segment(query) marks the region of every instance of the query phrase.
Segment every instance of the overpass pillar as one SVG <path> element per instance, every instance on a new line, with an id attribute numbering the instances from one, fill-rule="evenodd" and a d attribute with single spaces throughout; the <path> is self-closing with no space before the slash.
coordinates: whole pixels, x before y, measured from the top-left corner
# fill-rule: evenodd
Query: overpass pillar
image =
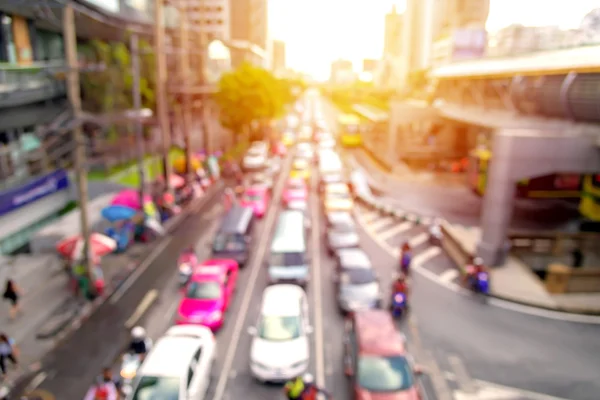
<path id="1" fill-rule="evenodd" d="M 542 176 L 558 172 L 577 173 L 595 173 L 600 170 L 600 154 L 596 149 L 595 142 L 598 132 L 594 134 L 569 132 L 568 127 L 560 130 L 513 129 L 499 130 L 494 133 L 492 147 L 493 157 L 490 163 L 481 221 L 482 234 L 477 250 L 478 255 L 483 258 L 487 265 L 502 265 L 508 249 L 506 242 L 513 211 L 513 202 L 516 192 L 516 184 L 520 179 Z"/>

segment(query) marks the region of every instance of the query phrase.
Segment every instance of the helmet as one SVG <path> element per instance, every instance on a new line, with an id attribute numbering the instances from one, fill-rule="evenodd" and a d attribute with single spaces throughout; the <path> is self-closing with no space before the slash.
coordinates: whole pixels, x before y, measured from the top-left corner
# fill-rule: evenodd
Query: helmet
<path id="1" fill-rule="evenodd" d="M 309 373 L 305 373 L 302 377 L 303 382 L 306 384 L 312 384 L 314 381 L 314 377 Z"/>
<path id="2" fill-rule="evenodd" d="M 139 326 L 137 326 L 132 329 L 131 334 L 132 338 L 135 339 L 141 340 L 145 340 L 146 336 L 146 332 L 144 328 Z"/>
<path id="3" fill-rule="evenodd" d="M 479 266 L 483 265 L 483 261 L 480 257 L 476 257 L 473 261 L 473 264 Z"/>

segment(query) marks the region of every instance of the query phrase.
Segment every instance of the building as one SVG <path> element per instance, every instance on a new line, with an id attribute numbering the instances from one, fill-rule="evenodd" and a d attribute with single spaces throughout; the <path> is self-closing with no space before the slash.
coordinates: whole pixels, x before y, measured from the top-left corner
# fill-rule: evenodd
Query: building
<path id="1" fill-rule="evenodd" d="M 600 44 L 600 7 L 592 10 L 584 17 L 582 21 L 579 29 L 583 37 L 582 39 L 585 45 Z"/>
<path id="2" fill-rule="evenodd" d="M 396 6 L 393 6 L 391 12 L 385 15 L 384 30 L 384 41 L 383 58 L 392 58 L 401 56 L 402 40 L 402 30 L 403 16 L 397 12 Z"/>
<path id="3" fill-rule="evenodd" d="M 271 57 L 272 67 L 273 72 L 279 75 L 285 72 L 286 68 L 286 47 L 285 42 L 278 40 L 273 40 L 272 45 L 272 53 Z"/>
<path id="4" fill-rule="evenodd" d="M 232 51 L 232 62 L 235 67 L 244 61 L 248 61 L 264 65 L 267 58 L 268 26 L 268 0 L 235 0 L 230 9 L 230 37 L 233 43 L 239 43 L 244 42 L 245 44 Z"/>
<path id="5" fill-rule="evenodd" d="M 376 70 L 378 66 L 379 62 L 379 60 L 371 59 L 364 59 L 362 63 L 362 72 L 373 74 Z"/>
<path id="6" fill-rule="evenodd" d="M 230 39 L 231 28 L 230 25 L 230 0 L 192 0 L 186 2 L 187 8 L 187 17 L 189 22 L 194 26 L 199 27 L 206 35 L 208 41 L 216 40 L 227 41 Z"/>
<path id="7" fill-rule="evenodd" d="M 337 85 L 351 83 L 355 81 L 357 77 L 353 69 L 353 65 L 351 61 L 339 59 L 339 60 L 334 61 L 331 65 L 330 82 Z"/>

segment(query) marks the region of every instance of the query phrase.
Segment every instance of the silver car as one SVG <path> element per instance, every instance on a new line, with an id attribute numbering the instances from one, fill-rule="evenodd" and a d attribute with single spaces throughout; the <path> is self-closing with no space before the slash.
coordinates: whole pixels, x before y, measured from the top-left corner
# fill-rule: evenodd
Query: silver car
<path id="1" fill-rule="evenodd" d="M 328 251 L 330 255 L 335 254 L 338 250 L 346 248 L 354 248 L 359 246 L 359 237 L 357 232 L 355 223 L 350 213 L 344 212 L 331 212 L 327 214 L 327 223 L 326 242 Z"/>
<path id="2" fill-rule="evenodd" d="M 337 296 L 339 307 L 342 312 L 351 312 L 363 309 L 381 308 L 382 298 L 380 284 L 376 273 L 372 267 L 370 261 L 364 252 L 359 249 L 344 249 L 339 251 L 337 268 L 335 276 L 335 281 L 337 289 Z"/>

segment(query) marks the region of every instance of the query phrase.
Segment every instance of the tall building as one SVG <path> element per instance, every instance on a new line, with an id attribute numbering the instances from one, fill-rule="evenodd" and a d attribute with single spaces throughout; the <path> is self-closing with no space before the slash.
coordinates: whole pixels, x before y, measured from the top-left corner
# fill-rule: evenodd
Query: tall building
<path id="1" fill-rule="evenodd" d="M 230 39 L 230 0 L 189 0 L 186 2 L 187 10 L 187 17 L 190 23 L 195 26 L 199 26 L 206 34 L 209 42 L 216 39 L 226 41 Z"/>
<path id="2" fill-rule="evenodd" d="M 284 72 L 286 68 L 286 47 L 285 42 L 278 40 L 273 40 L 272 45 L 272 54 L 271 58 L 272 64 L 272 69 L 276 74 L 280 74 Z"/>
<path id="3" fill-rule="evenodd" d="M 249 43 L 245 51 L 239 50 L 232 51 L 232 59 L 234 66 L 238 65 L 244 61 L 249 61 L 264 65 L 266 58 L 268 36 L 268 0 L 236 0 L 231 3 L 230 12 L 230 37 L 232 41 L 237 42 L 241 41 Z"/>
<path id="4" fill-rule="evenodd" d="M 371 59 L 364 59 L 362 63 L 362 72 L 369 73 L 373 74 L 376 70 L 378 66 L 379 62 L 379 60 Z"/>
<path id="5" fill-rule="evenodd" d="M 344 84 L 354 82 L 356 79 L 356 75 L 353 70 L 353 65 L 351 61 L 347 60 L 340 59 L 335 61 L 331 64 L 330 82 L 333 84 Z"/>
<path id="6" fill-rule="evenodd" d="M 397 12 L 396 6 L 393 6 L 391 12 L 385 15 L 384 32 L 384 43 L 383 58 L 391 58 L 400 56 L 402 44 L 402 26 L 403 16 Z"/>

